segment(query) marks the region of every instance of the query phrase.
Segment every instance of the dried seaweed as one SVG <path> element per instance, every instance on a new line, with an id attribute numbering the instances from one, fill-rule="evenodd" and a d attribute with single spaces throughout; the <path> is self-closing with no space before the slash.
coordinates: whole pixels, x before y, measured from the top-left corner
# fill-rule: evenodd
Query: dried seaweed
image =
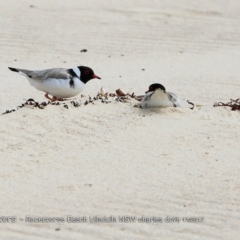
<path id="1" fill-rule="evenodd" d="M 187 99 L 187 103 L 193 106 L 189 108 L 191 109 L 192 110 L 193 110 L 195 105 L 193 104 L 195 103 L 193 103 L 188 100 Z"/>
<path id="2" fill-rule="evenodd" d="M 101 103 L 107 104 L 112 102 L 112 98 L 115 98 L 115 101 L 123 103 L 126 103 L 131 101 L 131 99 L 136 99 L 134 100 L 141 101 L 143 96 L 144 95 L 136 96 L 135 93 L 129 94 L 131 93 L 125 93 L 122 89 L 118 89 L 117 88 L 116 93 L 109 93 L 102 87 L 97 95 L 93 97 L 89 96 L 88 97 L 83 104 L 85 106 L 91 103 L 94 104 L 95 101 L 101 101 Z M 40 103 L 31 98 L 30 98 L 20 105 L 15 109 L 10 110 L 6 110 L 2 115 L 11 113 L 16 111 L 17 110 L 26 106 L 30 106 L 33 108 L 45 109 L 48 105 L 61 106 L 65 107 L 63 108 L 69 109 L 69 104 L 70 104 L 76 108 L 81 106 L 83 102 L 79 101 L 74 101 L 66 102 L 66 99 L 60 99 L 59 101 L 55 101 L 51 102 L 51 101 L 40 102 Z M 81 98 L 87 98 L 86 96 L 82 95 L 81 94 Z"/>
<path id="3" fill-rule="evenodd" d="M 220 102 L 214 104 L 213 107 L 224 106 L 230 107 L 232 111 L 236 111 L 236 110 L 240 111 L 240 98 L 236 99 L 237 100 L 230 99 L 230 102 L 226 103 Z"/>
<path id="4" fill-rule="evenodd" d="M 60 103 L 59 101 L 52 102 L 48 101 L 46 102 L 42 102 L 40 103 L 35 101 L 35 100 L 31 98 L 27 100 L 22 104 L 20 105 L 15 109 L 9 110 L 7 110 L 1 115 L 8 114 L 26 106 L 30 106 L 34 108 L 44 109 L 45 108 L 49 105 L 54 105 L 56 106 L 63 105 L 63 107 L 67 109 L 69 108 L 67 104 L 63 102 L 64 103 Z M 81 102 L 75 101 L 71 101 L 70 104 L 71 104 L 75 107 L 79 107 L 81 106 Z"/>

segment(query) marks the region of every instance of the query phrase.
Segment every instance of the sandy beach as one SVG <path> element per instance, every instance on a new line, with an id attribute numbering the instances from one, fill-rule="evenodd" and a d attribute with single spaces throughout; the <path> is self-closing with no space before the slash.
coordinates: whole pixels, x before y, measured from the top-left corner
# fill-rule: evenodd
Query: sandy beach
<path id="1" fill-rule="evenodd" d="M 240 97 L 240 15 L 240 3 L 236 1 L 218 1 L 164 0 L 151 2 L 146 0 L 100 1 L 85 1 L 10 0 L 1 2 L 0 15 L 0 54 L 1 86 L 0 113 L 17 107 L 30 98 L 39 102 L 46 101 L 43 93 L 33 88 L 23 76 L 9 71 L 8 66 L 36 70 L 58 67 L 69 68 L 81 65 L 90 66 L 103 80 L 91 80 L 81 94 L 95 96 L 102 86 L 109 92 L 114 92 L 118 88 L 141 95 L 147 90 L 149 85 L 156 82 L 164 85 L 168 91 L 176 93 L 182 101 L 182 108 L 146 109 L 135 108 L 136 100 L 125 103 L 114 101 L 106 105 L 100 101 L 76 108 L 70 104 L 68 110 L 62 106 L 48 106 L 44 109 L 24 107 L 14 112 L 0 116 L 0 189 L 1 197 L 0 210 L 0 239 L 20 240 L 47 239 L 181 239 L 185 240 L 200 239 L 239 239 L 240 229 L 240 153 L 239 149 L 240 131 L 240 112 L 226 107 L 212 107 L 217 102 L 227 102 Z M 26 221 L 26 216 L 63 218 L 65 222 L 42 223 Z M 86 218 L 86 222 L 73 223 L 67 222 L 67 216 Z M 110 222 L 89 222 L 93 216 L 105 217 Z M 133 216 L 133 223 L 121 220 L 125 216 Z M 10 218 L 4 224 L 4 217 L 16 217 L 15 224 Z M 192 111 L 186 100 L 194 102 L 195 106 Z M 143 216 L 151 218 L 151 222 L 142 222 Z M 79 95 L 72 99 L 84 101 Z M 189 218 L 196 218 L 198 222 L 190 222 Z M 87 52 L 80 51 L 87 48 Z"/>

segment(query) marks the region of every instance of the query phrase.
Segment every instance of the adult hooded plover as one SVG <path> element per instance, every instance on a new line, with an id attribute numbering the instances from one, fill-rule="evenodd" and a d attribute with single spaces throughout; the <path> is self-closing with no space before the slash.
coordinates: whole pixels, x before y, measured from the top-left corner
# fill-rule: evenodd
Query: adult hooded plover
<path id="1" fill-rule="evenodd" d="M 62 98 L 68 98 L 73 97 L 79 94 L 84 88 L 86 83 L 90 80 L 95 78 L 102 79 L 95 74 L 91 68 L 84 66 L 79 66 L 69 69 L 59 68 L 55 68 L 43 70 L 34 70 L 34 71 L 16 68 L 8 67 L 12 71 L 17 72 L 26 77 L 32 86 L 36 88 L 37 90 L 45 92 L 45 97 L 52 101 L 58 100 Z M 52 98 L 48 96 L 48 94 L 52 95 Z"/>

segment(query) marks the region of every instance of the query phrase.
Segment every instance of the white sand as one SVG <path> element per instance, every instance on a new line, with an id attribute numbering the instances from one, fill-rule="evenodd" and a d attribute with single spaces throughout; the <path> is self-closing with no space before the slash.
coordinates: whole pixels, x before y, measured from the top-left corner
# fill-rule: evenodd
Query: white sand
<path id="1" fill-rule="evenodd" d="M 1 166 L 0 170 L 1 216 L 17 216 L 17 223 L 0 223 L 0 239 L 7 239 L 190 239 L 238 239 L 240 232 L 240 155 L 239 146 L 240 114 L 225 107 L 213 108 L 214 102 L 240 98 L 239 68 L 240 58 L 240 3 L 236 1 L 207 1 L 176 0 L 149 1 L 145 0 L 101 1 L 58 1 L 40 0 L 28 1 L 8 0 L 1 3 L 0 14 L 1 91 L 0 100 L 0 112 L 14 108 L 28 98 L 45 101 L 43 94 L 32 87 L 25 78 L 8 70 L 7 66 L 31 69 L 42 69 L 54 67 L 71 67 L 82 64 L 92 67 L 102 80 L 94 80 L 87 84 L 84 94 L 95 95 L 103 85 L 111 93 L 120 87 L 127 91 L 143 94 L 151 83 L 158 82 L 181 98 L 184 107 L 180 109 L 167 109 L 143 110 L 135 108 L 130 104 L 119 103 L 88 105 L 84 107 L 66 109 L 62 107 L 49 106 L 43 110 L 39 109 L 24 108 L 7 115 L 0 116 L 0 151 Z M 56 223 L 46 224 L 21 221 L 26 215 L 55 217 L 78 216 L 142 216 L 204 217 L 203 223 L 119 223 Z M 194 110 L 190 110 L 185 100 L 190 100 L 197 105 Z M 87 53 L 79 53 L 82 48 L 88 49 Z"/>

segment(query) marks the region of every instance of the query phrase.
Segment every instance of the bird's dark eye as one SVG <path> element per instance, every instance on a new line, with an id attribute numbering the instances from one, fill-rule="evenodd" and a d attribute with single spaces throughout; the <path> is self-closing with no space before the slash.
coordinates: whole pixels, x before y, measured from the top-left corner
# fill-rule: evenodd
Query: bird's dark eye
<path id="1" fill-rule="evenodd" d="M 86 75 L 90 74 L 89 73 L 89 71 L 87 70 L 83 73 Z"/>

